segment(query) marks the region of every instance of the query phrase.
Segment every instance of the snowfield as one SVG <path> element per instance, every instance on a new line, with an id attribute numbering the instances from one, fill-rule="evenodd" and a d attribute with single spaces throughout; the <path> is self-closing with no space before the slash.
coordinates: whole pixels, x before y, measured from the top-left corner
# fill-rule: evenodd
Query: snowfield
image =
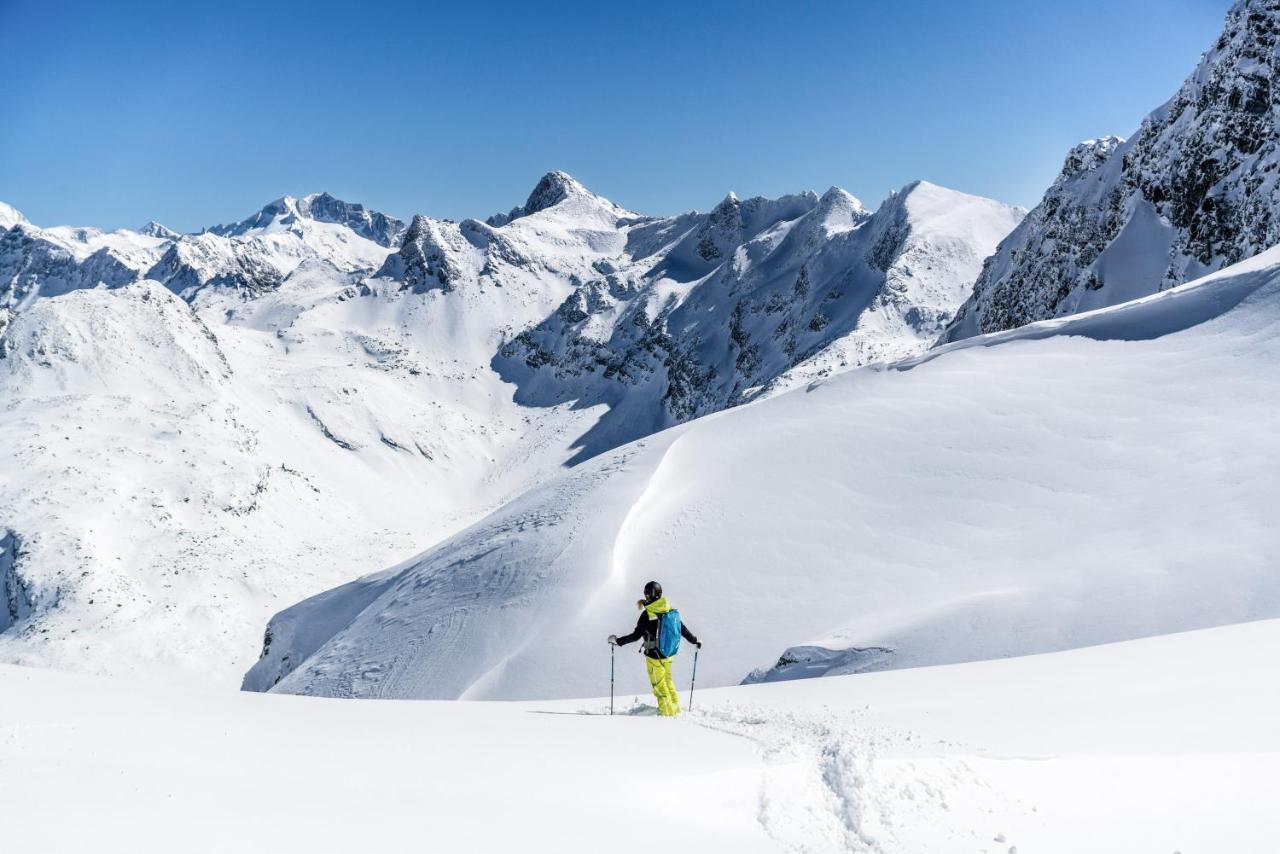
<path id="1" fill-rule="evenodd" d="M 651 851 L 656 827 L 682 851 L 973 853 L 1270 851 L 1280 829 L 1272 795 L 1280 764 L 1279 621 L 1271 620 L 1039 656 L 697 692 L 693 712 L 676 720 L 653 718 L 650 697 L 619 696 L 620 716 L 608 717 L 606 699 L 544 703 L 360 702 L 177 689 L 0 665 L 0 814 L 7 850 L 57 852 L 400 851 Z M 607 688 L 607 653 L 600 643 L 591 661 L 595 693 Z M 701 667 L 731 652 L 728 638 L 703 648 Z M 678 679 L 687 699 L 688 655 L 678 660 Z"/>
<path id="2" fill-rule="evenodd" d="M 612 452 L 530 492 L 421 557 L 285 610 L 271 623 L 266 654 L 245 679 L 245 688 L 344 697 L 504 699 L 582 696 L 594 690 L 602 639 L 634 624 L 634 601 L 646 580 L 657 577 L 694 632 L 721 649 L 700 674 L 708 686 L 791 676 L 949 663 L 1044 652 L 1280 615 L 1280 533 L 1270 512 L 1280 499 L 1280 254 L 1280 248 L 1194 283 L 1123 306 L 958 344 L 897 365 L 866 368 L 750 406 L 691 422 Z M 638 668 L 622 669 L 626 691 L 645 687 Z"/>

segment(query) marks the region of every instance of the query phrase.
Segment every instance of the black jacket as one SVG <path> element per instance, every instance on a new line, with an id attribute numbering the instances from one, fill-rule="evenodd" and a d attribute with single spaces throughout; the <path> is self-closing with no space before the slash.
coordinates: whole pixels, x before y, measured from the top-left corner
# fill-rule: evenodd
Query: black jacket
<path id="1" fill-rule="evenodd" d="M 622 646 L 643 638 L 645 642 L 643 646 L 643 654 L 651 658 L 658 659 L 663 657 L 656 650 L 659 620 L 650 618 L 648 613 L 642 610 L 640 614 L 634 631 L 628 634 L 617 638 L 617 645 Z M 697 638 L 681 620 L 681 634 L 684 639 L 695 645 L 700 644 Z"/>

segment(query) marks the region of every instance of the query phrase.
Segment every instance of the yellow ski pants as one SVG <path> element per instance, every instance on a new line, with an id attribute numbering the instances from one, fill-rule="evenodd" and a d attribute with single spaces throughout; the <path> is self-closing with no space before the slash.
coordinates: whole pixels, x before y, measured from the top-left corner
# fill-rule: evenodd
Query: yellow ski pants
<path id="1" fill-rule="evenodd" d="M 675 716 L 681 713 L 681 708 L 677 691 L 673 680 L 672 669 L 673 658 L 656 659 L 645 656 L 645 664 L 658 706 L 660 715 L 665 716 Z"/>

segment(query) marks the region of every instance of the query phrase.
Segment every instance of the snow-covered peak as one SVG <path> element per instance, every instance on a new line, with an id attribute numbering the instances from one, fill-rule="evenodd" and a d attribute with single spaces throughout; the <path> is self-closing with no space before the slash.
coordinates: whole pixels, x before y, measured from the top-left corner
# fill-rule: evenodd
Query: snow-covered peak
<path id="1" fill-rule="evenodd" d="M 286 195 L 272 201 L 246 219 L 232 223 L 215 225 L 208 228 L 207 232 L 221 236 L 242 236 L 252 231 L 264 229 L 276 223 L 287 224 L 289 216 L 296 214 L 296 201 L 293 197 Z"/>
<path id="2" fill-rule="evenodd" d="M 0 228 L 6 229 L 18 224 L 27 223 L 25 216 L 10 205 L 0 202 Z"/>
<path id="3" fill-rule="evenodd" d="M 545 173 L 530 193 L 524 205 L 513 208 L 510 212 L 489 217 L 486 221 L 491 227 L 500 227 L 522 218 L 549 211 L 553 211 L 568 218 L 601 218 L 608 224 L 621 218 L 637 215 L 594 193 L 567 173 L 557 170 Z"/>
<path id="4" fill-rule="evenodd" d="M 347 226 L 358 234 L 383 246 L 393 247 L 404 233 L 405 225 L 399 220 L 379 212 L 366 209 L 362 204 L 342 201 L 325 192 L 306 196 L 295 203 L 299 215 L 321 222 L 334 223 Z"/>
<path id="5" fill-rule="evenodd" d="M 900 211 L 903 219 L 916 231 L 925 230 L 934 235 L 945 235 L 952 238 L 994 243 L 1011 231 L 1026 214 L 1026 209 L 943 187 L 925 180 L 915 180 L 906 185 L 887 199 L 877 214 Z"/>
<path id="6" fill-rule="evenodd" d="M 463 274 L 463 268 L 458 257 L 472 248 L 462 235 L 459 227 L 452 223 L 446 223 L 420 214 L 415 216 L 405 233 L 399 250 L 391 254 L 375 276 L 400 280 L 404 286 L 416 292 L 438 289 L 448 292 L 456 288 Z"/>
<path id="7" fill-rule="evenodd" d="M 812 215 L 816 221 L 821 223 L 823 229 L 828 235 L 852 229 L 864 222 L 871 216 L 871 212 L 854 196 L 841 188 L 833 186 L 820 197 Z"/>
<path id="8" fill-rule="evenodd" d="M 580 183 L 565 172 L 556 170 L 543 176 L 530 194 L 523 208 L 524 216 L 536 213 L 559 203 L 572 196 L 593 195 Z"/>
<path id="9" fill-rule="evenodd" d="M 181 234 L 154 220 L 150 220 L 138 230 L 138 234 L 169 240 L 177 239 Z"/>
<path id="10" fill-rule="evenodd" d="M 389 248 L 397 244 L 405 229 L 404 223 L 397 219 L 365 208 L 362 204 L 343 201 L 325 192 L 305 196 L 299 199 L 286 195 L 269 203 L 249 218 L 235 223 L 213 226 L 207 231 L 222 236 L 250 236 L 274 229 L 288 229 L 300 219 L 345 226 L 362 237 Z"/>

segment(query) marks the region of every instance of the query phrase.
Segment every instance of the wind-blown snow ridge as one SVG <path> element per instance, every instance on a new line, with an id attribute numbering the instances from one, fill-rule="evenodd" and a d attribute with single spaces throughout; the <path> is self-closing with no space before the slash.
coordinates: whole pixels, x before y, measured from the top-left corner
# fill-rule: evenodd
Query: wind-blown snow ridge
<path id="1" fill-rule="evenodd" d="M 871 669 L 1020 655 L 1280 615 L 1280 584 L 1271 568 L 1280 540 L 1267 510 L 1280 496 L 1280 442 L 1271 428 L 1280 396 L 1280 252 L 1278 248 L 1206 279 L 1130 304 L 959 344 L 896 366 L 866 368 L 748 407 L 682 425 L 600 457 L 525 495 L 484 522 L 362 587 L 357 617 L 335 616 L 345 606 L 338 595 L 288 608 L 271 625 L 272 647 L 246 678 L 246 688 L 336 696 L 509 698 L 568 696 L 590 691 L 605 635 L 626 626 L 635 589 L 656 576 L 703 640 L 707 684 L 730 684 L 795 659 L 786 650 L 889 650 Z M 627 671 L 623 690 L 644 690 L 640 675 Z M 292 636 L 327 640 L 295 651 Z"/>

